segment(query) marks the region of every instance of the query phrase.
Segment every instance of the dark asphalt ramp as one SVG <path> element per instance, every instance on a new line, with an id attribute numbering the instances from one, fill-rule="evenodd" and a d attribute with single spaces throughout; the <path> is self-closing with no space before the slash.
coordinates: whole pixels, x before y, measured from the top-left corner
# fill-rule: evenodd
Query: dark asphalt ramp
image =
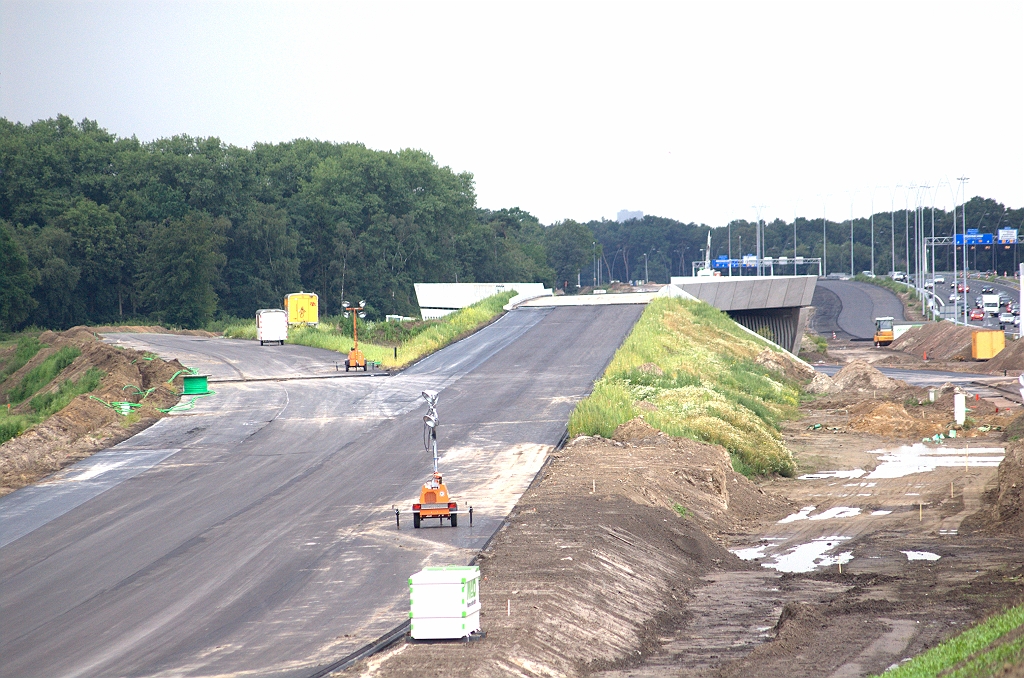
<path id="1" fill-rule="evenodd" d="M 408 613 L 407 577 L 427 564 L 466 563 L 497 529 L 546 451 L 560 439 L 573 406 L 591 387 L 643 310 L 642 305 L 521 309 L 395 377 L 218 384 L 218 394 L 201 402 L 193 412 L 170 417 L 111 450 L 180 450 L 146 470 L 126 478 L 0 548 L 0 676 L 305 675 L 353 651 L 401 623 Z M 473 528 L 464 515 L 458 527 L 412 529 L 408 512 L 397 530 L 391 505 L 408 506 L 429 471 L 429 456 L 422 450 L 421 389 L 439 389 L 441 469 L 457 501 L 476 508 Z M 245 362 L 268 355 L 242 343 L 208 342 L 211 362 L 225 360 L 244 375 L 258 370 Z M 203 351 L 203 343 L 161 337 L 162 351 Z M 70 471 L 53 482 L 74 484 L 82 471 Z M 320 359 L 297 350 L 294 360 Z M 17 491 L 0 500 L 0 510 L 18 495 Z"/>
<path id="2" fill-rule="evenodd" d="M 812 329 L 825 337 L 835 332 L 839 338 L 848 339 L 852 338 L 871 339 L 874 335 L 874 318 L 892 316 L 898 322 L 905 322 L 903 303 L 895 294 L 884 288 L 868 283 L 819 279 L 812 300 L 815 312 L 812 322 Z"/>

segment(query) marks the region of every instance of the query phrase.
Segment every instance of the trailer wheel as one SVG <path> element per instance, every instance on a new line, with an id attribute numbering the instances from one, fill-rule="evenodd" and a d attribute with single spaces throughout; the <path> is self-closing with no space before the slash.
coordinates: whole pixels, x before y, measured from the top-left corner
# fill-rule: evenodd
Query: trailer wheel
<path id="1" fill-rule="evenodd" d="M 420 522 L 421 520 L 420 515 L 417 511 L 417 513 L 413 513 L 413 527 L 417 529 L 420 528 Z"/>
<path id="2" fill-rule="evenodd" d="M 457 527 L 457 521 L 458 523 L 457 514 L 455 513 L 451 513 L 450 516 L 450 523 L 452 528 Z"/>
<path id="3" fill-rule="evenodd" d="M 350 364 L 348 360 L 346 358 L 345 364 L 346 372 L 348 372 L 350 368 Z"/>

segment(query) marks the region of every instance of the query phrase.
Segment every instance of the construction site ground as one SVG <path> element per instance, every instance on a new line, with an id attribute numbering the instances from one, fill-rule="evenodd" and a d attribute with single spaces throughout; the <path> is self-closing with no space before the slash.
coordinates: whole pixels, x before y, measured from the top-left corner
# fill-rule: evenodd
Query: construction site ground
<path id="1" fill-rule="evenodd" d="M 408 638 L 344 671 L 349 675 L 386 676 L 596 675 L 612 678 L 655 676 L 858 676 L 878 674 L 955 635 L 990 614 L 1024 601 L 1024 520 L 1020 495 L 1024 482 L 1024 442 L 1006 442 L 1024 427 L 1020 407 L 1000 408 L 984 400 L 969 402 L 972 428 L 940 443 L 921 444 L 922 438 L 950 431 L 953 391 L 941 388 L 936 403 L 928 403 L 926 390 L 889 380 L 859 361 L 835 379 L 842 386 L 803 404 L 800 418 L 784 423 L 783 434 L 799 465 L 798 477 L 752 481 L 733 472 L 723 448 L 659 434 L 638 419 L 620 428 L 615 439 L 577 438 L 556 454 L 480 558 L 483 638 L 466 641 L 414 641 Z M 829 355 L 902 360 L 900 352 L 846 341 L 847 349 L 830 345 Z M 1024 676 L 1024 657 L 1016 656 L 998 675 Z"/>

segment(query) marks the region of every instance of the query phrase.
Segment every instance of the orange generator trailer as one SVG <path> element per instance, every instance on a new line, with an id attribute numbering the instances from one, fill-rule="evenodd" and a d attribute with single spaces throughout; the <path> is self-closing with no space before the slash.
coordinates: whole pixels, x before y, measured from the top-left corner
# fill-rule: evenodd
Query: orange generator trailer
<path id="1" fill-rule="evenodd" d="M 422 519 L 437 518 L 442 525 L 445 519 L 449 520 L 451 527 L 458 527 L 458 504 L 453 500 L 438 470 L 436 431 L 438 423 L 436 408 L 438 394 L 434 391 L 422 391 L 422 397 L 428 402 L 428 411 L 424 418 L 424 444 L 427 451 L 432 453 L 433 461 L 433 473 L 421 489 L 419 502 L 413 504 L 412 508 L 414 528 L 420 528 Z"/>

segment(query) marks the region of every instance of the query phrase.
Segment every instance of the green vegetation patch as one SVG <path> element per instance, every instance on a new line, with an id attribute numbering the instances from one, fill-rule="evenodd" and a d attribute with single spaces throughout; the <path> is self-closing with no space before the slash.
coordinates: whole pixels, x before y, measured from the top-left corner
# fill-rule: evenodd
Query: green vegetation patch
<path id="1" fill-rule="evenodd" d="M 516 293 L 512 291 L 490 297 L 438 320 L 401 323 L 359 321 L 359 346 L 368 361 L 379 362 L 385 369 L 401 368 L 442 348 L 488 323 L 501 313 L 503 308 Z M 294 327 L 289 329 L 287 342 L 335 351 L 346 355 L 353 346 L 351 319 L 337 317 L 324 320 L 318 327 Z M 254 321 L 227 326 L 223 335 L 231 338 L 256 339 L 256 326 Z"/>
<path id="2" fill-rule="evenodd" d="M 31 336 L 23 336 L 18 341 L 14 355 L 3 367 L 0 371 L 0 384 L 4 381 L 12 374 L 23 367 L 30 360 L 35 356 L 38 351 L 46 346 L 35 337 Z"/>
<path id="3" fill-rule="evenodd" d="M 783 443 L 780 429 L 781 421 L 795 416 L 801 393 L 798 384 L 752 361 L 768 344 L 746 332 L 724 313 L 703 302 L 677 299 L 656 299 L 651 303 L 616 354 L 590 396 L 579 403 L 570 418 L 569 435 L 599 435 L 610 438 L 617 427 L 640 414 L 649 425 L 668 434 L 722 445 L 731 453 L 734 469 L 747 475 L 780 474 L 790 476 L 796 471 L 792 456 Z"/>
<path id="4" fill-rule="evenodd" d="M 1005 663 L 1018 663 L 1024 660 L 1024 635 L 1020 631 L 1024 624 L 1024 605 L 1019 605 L 993 617 L 884 674 L 884 678 L 920 678 L 936 676 L 940 674 L 949 678 L 976 678 L 999 675 L 1003 673 Z"/>
<path id="5" fill-rule="evenodd" d="M 38 395 L 30 400 L 30 407 L 39 415 L 47 417 L 59 411 L 69 404 L 76 396 L 90 392 L 98 388 L 106 373 L 96 368 L 91 368 L 77 380 L 65 380 L 56 391 Z"/>
<path id="6" fill-rule="evenodd" d="M 70 365 L 82 352 L 77 348 L 72 346 L 65 346 L 49 356 L 25 375 L 21 382 L 10 391 L 8 395 L 11 404 L 17 404 L 25 400 L 47 385 L 63 370 Z"/>

